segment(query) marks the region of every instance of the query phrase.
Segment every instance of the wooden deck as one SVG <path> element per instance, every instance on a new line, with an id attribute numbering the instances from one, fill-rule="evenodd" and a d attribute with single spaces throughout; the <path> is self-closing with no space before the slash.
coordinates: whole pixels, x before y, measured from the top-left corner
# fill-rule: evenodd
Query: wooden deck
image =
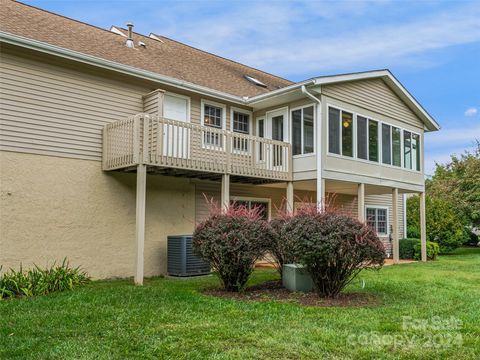
<path id="1" fill-rule="evenodd" d="M 107 171 L 120 170 L 127 171 L 135 169 L 136 165 L 143 164 L 147 165 L 149 171 L 167 175 L 212 178 L 227 174 L 232 175 L 232 179 L 244 179 L 253 182 L 275 182 L 292 180 L 292 158 L 291 145 L 287 143 L 195 124 L 167 119 L 158 116 L 146 114 L 138 114 L 127 119 L 108 124 L 103 128 L 103 170 Z"/>

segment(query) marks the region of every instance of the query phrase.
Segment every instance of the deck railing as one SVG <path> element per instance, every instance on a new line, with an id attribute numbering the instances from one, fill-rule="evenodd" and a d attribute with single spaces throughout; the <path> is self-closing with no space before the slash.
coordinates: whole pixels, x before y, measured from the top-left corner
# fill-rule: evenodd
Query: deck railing
<path id="1" fill-rule="evenodd" d="M 228 131 L 222 129 L 167 119 L 158 116 L 146 114 L 138 114 L 127 119 L 105 125 L 103 133 L 103 169 L 107 171 L 126 168 L 139 164 L 143 164 L 168 168 L 184 169 L 193 171 L 218 173 L 283 181 L 292 180 L 292 164 L 291 145 L 284 142 Z"/>

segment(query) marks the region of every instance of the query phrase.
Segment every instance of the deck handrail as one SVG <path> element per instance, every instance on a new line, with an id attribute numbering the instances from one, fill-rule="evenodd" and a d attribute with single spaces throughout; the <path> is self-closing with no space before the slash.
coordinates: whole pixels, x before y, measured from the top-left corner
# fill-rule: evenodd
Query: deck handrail
<path id="1" fill-rule="evenodd" d="M 131 167 L 140 164 L 170 168 L 185 169 L 194 171 L 220 173 L 284 181 L 289 181 L 292 177 L 292 156 L 291 145 L 284 142 L 241 133 L 233 132 L 218 128 L 169 119 L 159 116 L 141 113 L 116 122 L 105 125 L 103 132 L 103 170 L 108 171 Z"/>

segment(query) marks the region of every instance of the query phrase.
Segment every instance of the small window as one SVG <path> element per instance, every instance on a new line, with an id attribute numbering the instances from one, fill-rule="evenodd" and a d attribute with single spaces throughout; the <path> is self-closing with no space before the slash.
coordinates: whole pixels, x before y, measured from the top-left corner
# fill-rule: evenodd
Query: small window
<path id="1" fill-rule="evenodd" d="M 368 207 L 366 210 L 366 220 L 368 225 L 372 228 L 379 234 L 386 235 L 388 232 L 388 212 L 386 208 L 381 208 Z"/>
<path id="2" fill-rule="evenodd" d="M 313 123 L 314 115 L 314 107 L 312 106 L 303 108 L 292 111 L 292 145 L 293 155 L 308 154 L 314 152 L 314 127 Z"/>
<path id="3" fill-rule="evenodd" d="M 204 107 L 204 125 L 213 127 L 222 128 L 223 126 L 222 121 L 223 123 L 223 108 L 207 104 L 205 104 Z"/>
<path id="4" fill-rule="evenodd" d="M 233 113 L 233 131 L 236 132 L 247 134 L 249 134 L 249 114 L 248 114 L 235 111 Z"/>
<path id="5" fill-rule="evenodd" d="M 261 138 L 264 138 L 265 134 L 265 121 L 263 118 L 259 118 L 258 120 L 257 118 L 257 136 Z M 264 143 L 259 141 L 257 149 L 258 153 L 258 159 L 259 161 L 263 161 L 265 157 L 264 150 Z"/>

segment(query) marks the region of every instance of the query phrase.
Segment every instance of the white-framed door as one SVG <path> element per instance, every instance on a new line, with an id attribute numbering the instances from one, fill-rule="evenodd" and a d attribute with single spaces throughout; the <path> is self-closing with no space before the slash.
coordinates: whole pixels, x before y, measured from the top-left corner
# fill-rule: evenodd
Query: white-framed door
<path id="1" fill-rule="evenodd" d="M 265 120 L 266 130 L 266 138 L 279 141 L 288 142 L 289 135 L 288 130 L 288 107 L 281 108 L 266 112 Z M 275 168 L 279 167 L 283 167 L 285 162 L 287 161 L 286 154 L 284 153 L 284 149 L 278 146 L 271 145 L 268 148 L 269 153 L 266 157 L 270 159 L 270 165 Z"/>

